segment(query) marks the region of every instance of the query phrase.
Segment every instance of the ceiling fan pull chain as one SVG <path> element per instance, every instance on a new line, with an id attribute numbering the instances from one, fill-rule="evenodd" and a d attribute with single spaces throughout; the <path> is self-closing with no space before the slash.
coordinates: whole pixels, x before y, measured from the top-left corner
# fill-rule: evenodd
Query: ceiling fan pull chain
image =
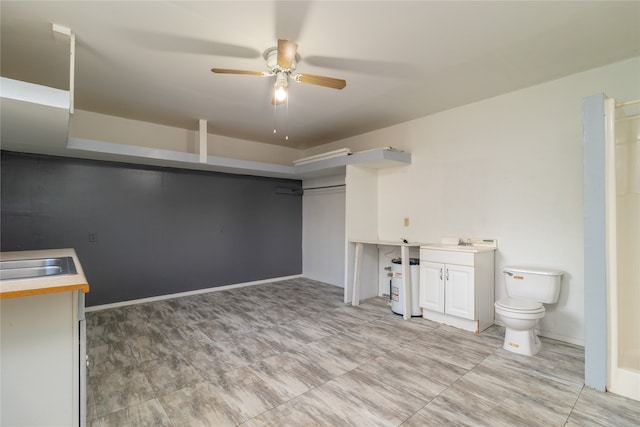
<path id="1" fill-rule="evenodd" d="M 277 133 L 276 129 L 277 123 L 277 106 L 274 102 L 274 118 L 273 133 L 275 134 Z"/>

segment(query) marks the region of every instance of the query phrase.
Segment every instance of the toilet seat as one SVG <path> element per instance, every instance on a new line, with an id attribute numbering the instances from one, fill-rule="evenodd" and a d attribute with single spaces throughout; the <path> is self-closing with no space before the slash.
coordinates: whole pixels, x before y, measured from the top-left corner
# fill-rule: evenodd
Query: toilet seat
<path id="1" fill-rule="evenodd" d="M 495 308 L 502 311 L 507 312 L 522 314 L 540 314 L 545 312 L 544 305 L 540 302 L 528 300 L 513 298 L 505 298 L 500 300 L 495 303 Z"/>

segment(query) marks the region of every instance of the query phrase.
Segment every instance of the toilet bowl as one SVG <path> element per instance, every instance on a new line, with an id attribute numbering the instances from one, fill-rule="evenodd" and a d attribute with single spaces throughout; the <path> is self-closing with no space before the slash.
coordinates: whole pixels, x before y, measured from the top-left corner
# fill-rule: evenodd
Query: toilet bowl
<path id="1" fill-rule="evenodd" d="M 514 353 L 530 356 L 537 354 L 541 348 L 541 343 L 535 331 L 539 321 L 544 317 L 546 311 L 543 303 L 554 303 L 558 300 L 562 271 L 522 267 L 505 267 L 504 274 L 508 297 L 495 302 L 495 312 L 505 326 L 505 337 L 503 348 Z"/>
<path id="2" fill-rule="evenodd" d="M 519 300 L 512 298 L 506 298 L 495 303 L 495 312 L 502 320 L 506 327 L 505 332 L 505 338 L 503 348 L 510 351 L 521 354 L 530 356 L 538 353 L 541 347 L 541 343 L 535 332 L 535 329 L 540 319 L 544 317 L 545 313 L 545 307 L 540 303 L 531 302 L 535 307 L 529 308 L 520 308 L 523 304 L 530 303 L 528 300 Z"/>

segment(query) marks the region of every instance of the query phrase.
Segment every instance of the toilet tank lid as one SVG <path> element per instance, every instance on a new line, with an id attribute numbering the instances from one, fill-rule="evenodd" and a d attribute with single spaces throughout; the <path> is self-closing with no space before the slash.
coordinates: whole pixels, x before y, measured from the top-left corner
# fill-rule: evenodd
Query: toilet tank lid
<path id="1" fill-rule="evenodd" d="M 520 273 L 526 273 L 533 274 L 546 275 L 561 276 L 564 272 L 560 270 L 543 268 L 534 267 L 514 266 L 506 266 L 502 271 L 515 274 Z"/>

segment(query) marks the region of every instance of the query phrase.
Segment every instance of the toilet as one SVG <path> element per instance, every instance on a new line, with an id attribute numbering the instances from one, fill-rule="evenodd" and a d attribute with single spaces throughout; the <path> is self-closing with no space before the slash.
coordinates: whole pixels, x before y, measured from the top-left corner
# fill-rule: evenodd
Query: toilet
<path id="1" fill-rule="evenodd" d="M 552 270 L 529 267 L 505 267 L 503 273 L 508 297 L 495 302 L 495 313 L 506 327 L 503 348 L 512 352 L 532 357 L 540 351 L 541 343 L 535 331 L 535 327 L 545 314 L 545 308 L 543 304 L 549 304 L 556 303 L 558 299 L 563 272 L 556 270 Z"/>

